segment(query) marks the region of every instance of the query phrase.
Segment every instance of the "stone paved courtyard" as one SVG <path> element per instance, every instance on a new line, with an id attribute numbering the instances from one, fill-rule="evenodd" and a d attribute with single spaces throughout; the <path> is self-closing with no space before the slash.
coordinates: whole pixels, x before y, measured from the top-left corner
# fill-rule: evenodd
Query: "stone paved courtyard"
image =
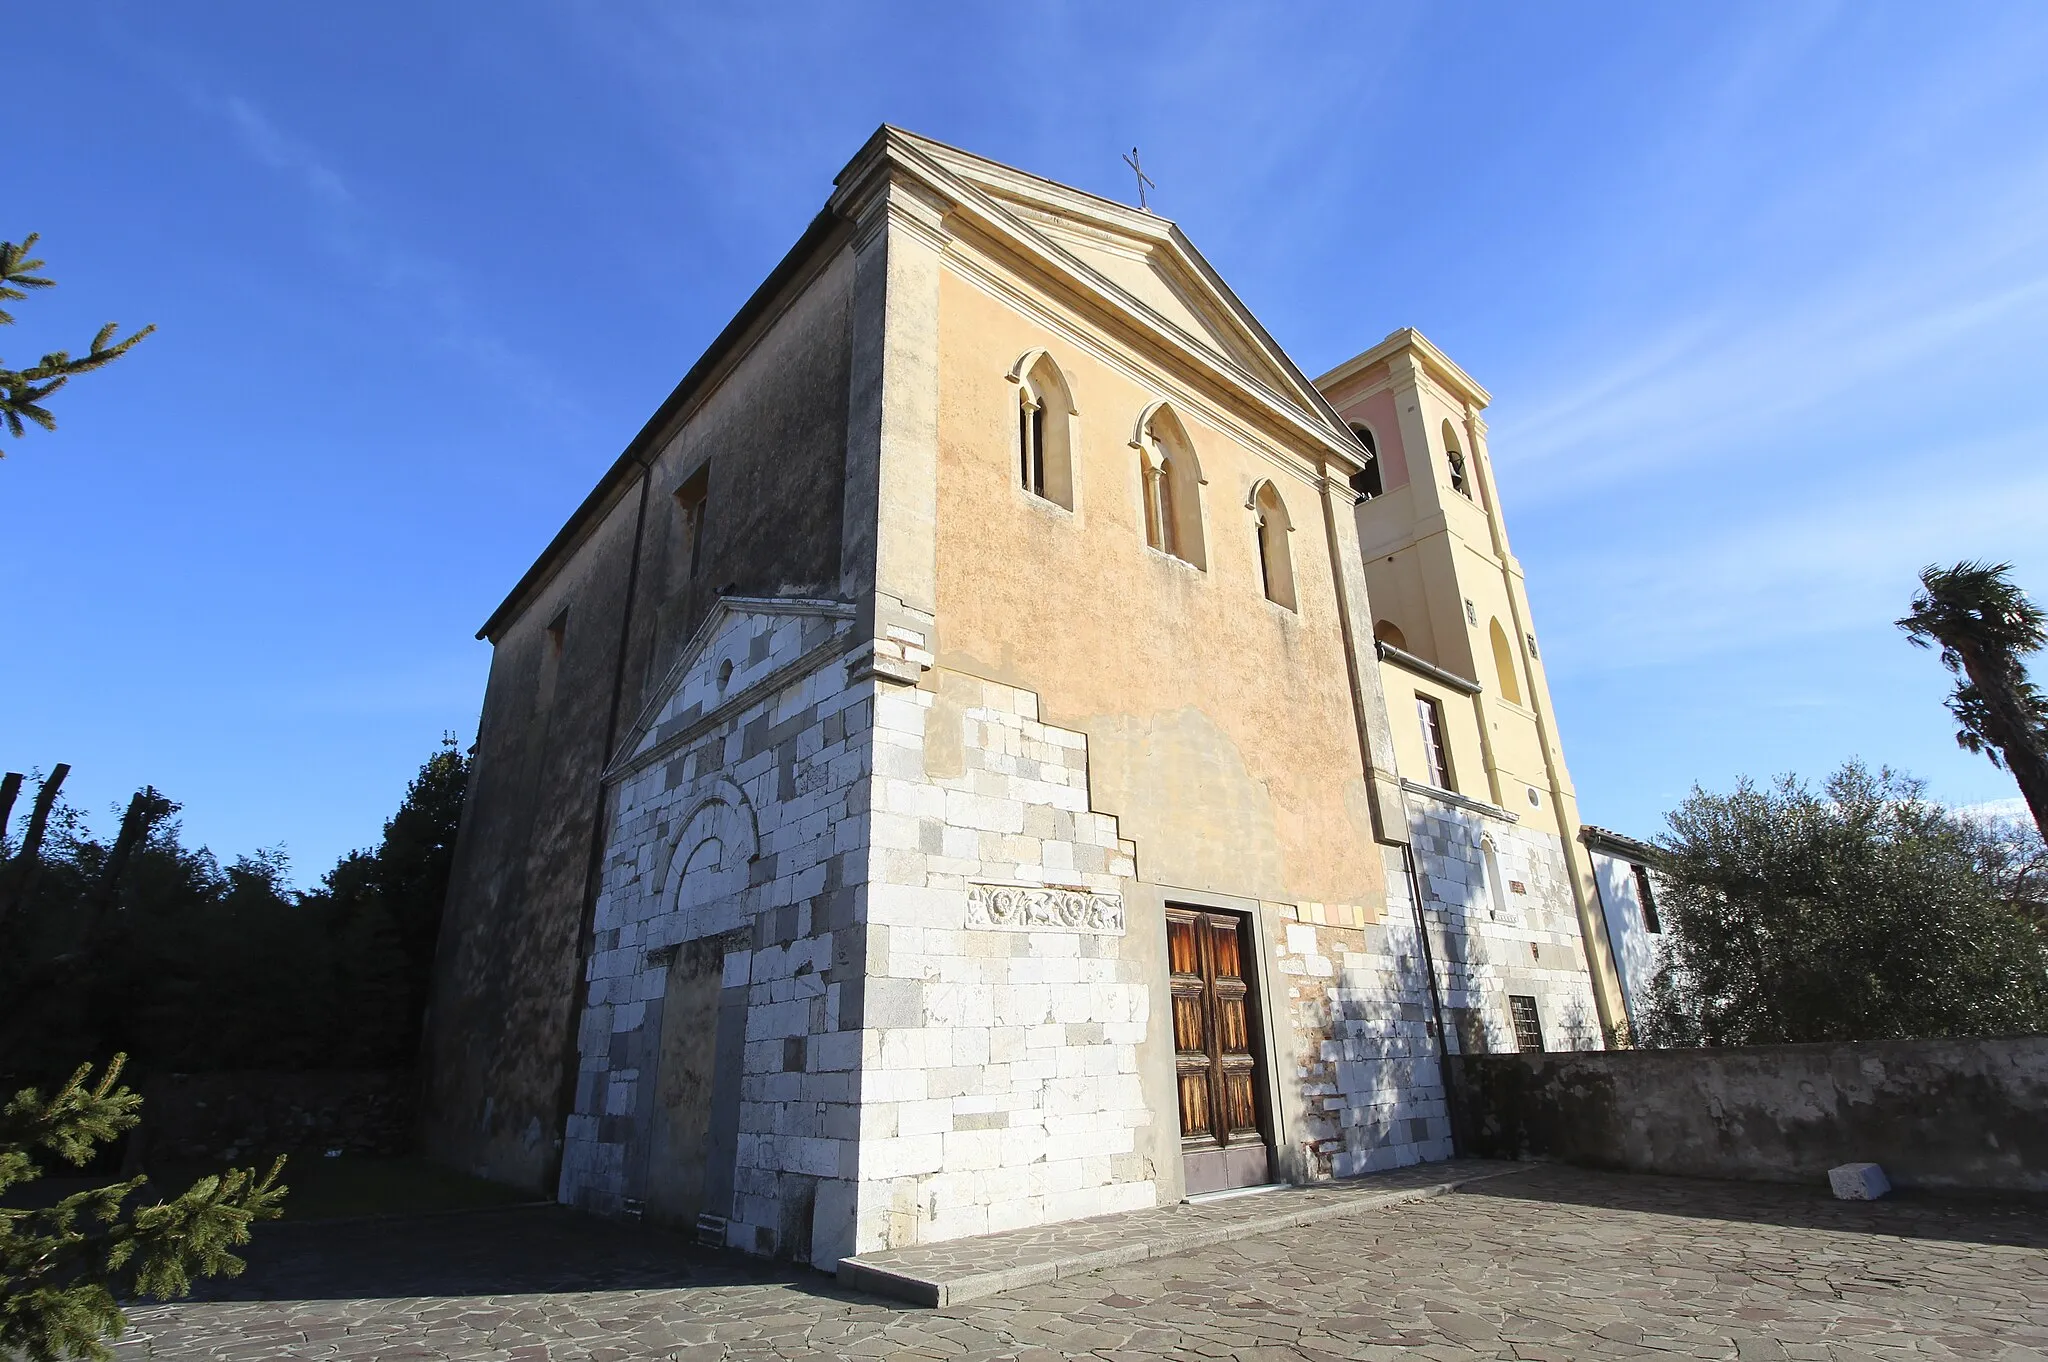
<path id="1" fill-rule="evenodd" d="M 135 1309 L 119 1357 L 503 1359 L 762 1359 L 828 1357 L 966 1359 L 1410 1359 L 1635 1357 L 2048 1359 L 2048 1207 L 2018 1200 L 1908 1198 L 1870 1204 L 1834 1203 L 1823 1190 L 1687 1181 L 1540 1167 L 1441 1196 L 931 1311 L 840 1291 L 832 1278 L 700 1251 L 668 1236 L 540 1207 L 391 1221 L 261 1227 L 256 1259 L 224 1299 Z"/>

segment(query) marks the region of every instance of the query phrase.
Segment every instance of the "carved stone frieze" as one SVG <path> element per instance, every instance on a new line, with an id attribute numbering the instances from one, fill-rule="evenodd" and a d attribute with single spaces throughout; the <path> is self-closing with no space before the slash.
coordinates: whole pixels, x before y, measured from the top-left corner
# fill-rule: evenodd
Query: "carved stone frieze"
<path id="1" fill-rule="evenodd" d="M 1120 894 L 1036 885 L 1000 884 L 971 884 L 968 888 L 967 927 L 1003 930 L 1057 930 L 1119 936 L 1125 932 L 1125 914 Z"/>

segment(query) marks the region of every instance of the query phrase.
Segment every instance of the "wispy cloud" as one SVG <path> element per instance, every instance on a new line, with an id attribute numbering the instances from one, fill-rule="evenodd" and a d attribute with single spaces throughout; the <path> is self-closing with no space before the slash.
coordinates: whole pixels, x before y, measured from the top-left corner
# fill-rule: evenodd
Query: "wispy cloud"
<path id="1" fill-rule="evenodd" d="M 1554 668 L 1561 670 L 1671 665 L 1713 654 L 1807 641 L 1883 625 L 1903 610 L 1918 569 L 1929 561 L 2038 552 L 2043 524 L 2048 524 L 2048 466 L 2034 453 L 2048 444 L 2048 426 L 2033 426 L 1954 452 L 1959 468 L 1998 470 L 1994 478 L 1919 479 L 1910 473 L 1936 466 L 1936 450 L 1907 448 L 1903 461 L 1860 484 L 1819 499 L 1799 498 L 1733 523 L 1723 532 L 1695 538 L 1627 535 L 1595 549 L 1558 553 L 1548 567 L 1570 609 L 1549 623 Z"/>
<path id="2" fill-rule="evenodd" d="M 216 107 L 225 115 L 250 154 L 271 169 L 297 179 L 312 197 L 337 209 L 355 207 L 355 198 L 339 174 L 317 157 L 311 149 L 284 134 L 261 111 L 241 96 L 230 95 L 219 100 Z"/>
<path id="3" fill-rule="evenodd" d="M 1762 315 L 1675 318 L 1660 333 L 1638 338 L 1642 347 L 1500 426 L 1493 441 L 1517 476 L 1537 501 L 1571 498 L 1623 477 L 1636 478 L 1730 450 L 1732 436 L 1750 448 L 1800 414 L 1822 413 L 1848 392 L 1877 388 L 1887 378 L 1962 346 L 2000 346 L 1996 337 L 2011 330 L 2048 336 L 2048 268 L 2020 278 L 1981 278 L 1987 243 L 1965 243 L 1934 275 L 1884 287 L 1862 276 Z"/>
<path id="4" fill-rule="evenodd" d="M 311 208 L 311 231 L 322 248 L 367 285 L 382 304 L 419 331 L 428 342 L 465 360 L 543 419 L 566 428 L 584 424 L 579 398 L 557 380 L 553 367 L 509 341 L 480 316 L 454 266 L 405 242 L 404 235 L 318 148 L 291 133 L 253 100 L 239 93 L 219 94 L 194 77 L 185 73 L 177 80 L 190 104 L 229 129 L 241 150 L 259 165 L 298 188 Z"/>
<path id="5" fill-rule="evenodd" d="M 1577 320 L 1569 343 L 1529 367 L 1538 385 L 1500 413 L 1493 445 L 1523 505 L 1562 501 L 1626 480 L 1649 482 L 1694 462 L 1788 438 L 1811 458 L 1815 435 L 1884 406 L 1928 370 L 1969 354 L 1986 375 L 2010 366 L 2013 352 L 2048 345 L 2048 156 L 2036 138 L 1987 141 L 1982 132 L 2039 110 L 2041 33 L 1972 32 L 1909 67 L 1910 76 L 1872 89 L 1826 74 L 1854 66 L 1860 14 L 1829 7 L 1796 10 L 1802 22 L 1762 28 L 1747 40 L 1718 82 L 1704 82 L 1698 116 L 1676 123 L 1638 171 L 1638 184 L 1614 187 L 1609 197 L 1646 208 L 1594 226 L 1608 305 Z M 1974 136 L 1973 155 L 1956 156 L 1951 138 Z"/>

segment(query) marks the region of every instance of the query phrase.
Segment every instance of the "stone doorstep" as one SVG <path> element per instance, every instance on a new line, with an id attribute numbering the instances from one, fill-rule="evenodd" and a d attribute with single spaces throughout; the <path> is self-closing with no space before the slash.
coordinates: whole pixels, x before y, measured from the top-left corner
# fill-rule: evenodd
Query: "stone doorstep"
<path id="1" fill-rule="evenodd" d="M 836 1267 L 840 1285 L 929 1307 L 944 1306 L 1141 1260 L 1187 1252 L 1239 1239 L 1446 1194 L 1472 1182 L 1528 1171 L 1534 1165 L 1488 1160 L 1467 1159 L 1425 1164 L 1263 1194 L 1198 1204 L 1184 1203 L 845 1258 Z"/>

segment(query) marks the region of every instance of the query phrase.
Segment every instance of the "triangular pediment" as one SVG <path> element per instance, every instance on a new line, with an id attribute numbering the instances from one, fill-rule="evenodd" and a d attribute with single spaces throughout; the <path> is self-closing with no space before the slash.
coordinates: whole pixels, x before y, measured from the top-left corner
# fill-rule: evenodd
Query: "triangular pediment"
<path id="1" fill-rule="evenodd" d="M 816 665 L 820 654 L 845 651 L 856 613 L 852 604 L 831 600 L 721 596 L 655 689 L 624 737 L 604 776 L 607 782 L 619 779 L 658 759 L 692 735 L 772 694 L 782 681 Z"/>
<path id="2" fill-rule="evenodd" d="M 890 130 L 908 148 L 943 174 L 948 191 L 969 190 L 980 213 L 1017 233 L 1127 311 L 1202 354 L 1226 373 L 1290 408 L 1302 419 L 1350 446 L 1350 433 L 1319 393 L 1173 222 L 1151 213 L 1085 193 L 917 135 Z"/>

